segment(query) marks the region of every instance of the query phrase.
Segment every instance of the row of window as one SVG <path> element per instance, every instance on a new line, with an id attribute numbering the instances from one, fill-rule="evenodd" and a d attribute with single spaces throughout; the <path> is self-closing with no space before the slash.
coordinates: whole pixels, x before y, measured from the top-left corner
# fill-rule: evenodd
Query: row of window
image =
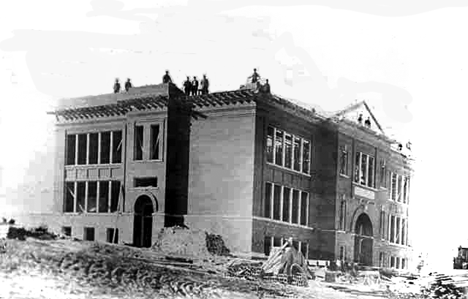
<path id="1" fill-rule="evenodd" d="M 380 214 L 379 231 L 382 238 L 394 244 L 404 245 L 407 246 L 408 244 L 408 223 L 407 219 L 403 218 L 393 215 L 387 215 L 386 211 L 381 211 Z"/>
<path id="2" fill-rule="evenodd" d="M 409 182 L 409 178 L 395 173 L 391 173 L 391 179 L 390 198 L 394 201 L 406 203 L 408 202 L 408 194 Z"/>
<path id="3" fill-rule="evenodd" d="M 73 134 L 66 134 L 66 165 L 89 165 L 102 164 L 121 163 L 122 159 L 122 131 L 108 131 L 104 132 L 89 133 Z"/>
<path id="4" fill-rule="evenodd" d="M 116 243 L 117 245 L 119 238 L 119 229 L 113 228 L 107 228 L 106 231 L 106 242 L 111 243 Z M 84 227 L 83 234 L 83 240 L 88 241 L 95 241 L 95 228 L 93 227 Z M 67 236 L 71 237 L 72 235 L 72 227 L 68 226 L 64 226 L 66 227 L 62 227 L 62 233 Z"/>
<path id="5" fill-rule="evenodd" d="M 274 247 L 281 247 L 286 241 L 287 243 L 287 238 L 276 237 L 270 236 L 265 236 L 264 239 L 264 254 L 268 257 L 273 246 Z M 309 246 L 307 242 L 297 241 L 293 240 L 293 247 L 297 250 L 302 253 L 306 260 L 308 257 Z"/>
<path id="6" fill-rule="evenodd" d="M 161 134 L 159 124 L 151 124 L 149 127 L 150 133 L 149 152 L 145 147 L 144 138 L 145 140 L 145 130 L 147 127 L 140 125 L 135 126 L 134 131 L 134 157 L 133 157 L 135 161 L 148 160 L 160 160 L 160 148 L 161 142 L 160 138 Z"/>
<path id="7" fill-rule="evenodd" d="M 64 212 L 73 213 L 110 213 L 117 212 L 120 189 L 120 181 L 80 181 L 76 182 L 65 182 Z"/>
<path id="8" fill-rule="evenodd" d="M 266 150 L 267 162 L 299 172 L 307 174 L 310 174 L 311 141 L 305 139 L 291 134 L 273 127 L 269 126 L 267 130 L 267 139 Z"/>
<path id="9" fill-rule="evenodd" d="M 396 256 L 387 256 L 387 253 L 383 252 L 380 252 L 379 257 L 379 266 L 382 267 L 386 267 L 387 265 L 391 268 L 403 270 L 401 269 L 408 269 L 408 260 L 407 258 L 403 258 Z M 387 262 L 387 263 L 384 262 L 388 261 Z"/>
<path id="10" fill-rule="evenodd" d="M 267 182 L 265 186 L 265 194 L 264 217 L 293 224 L 298 224 L 306 226 L 308 225 L 309 206 L 309 194 L 306 192 Z"/>

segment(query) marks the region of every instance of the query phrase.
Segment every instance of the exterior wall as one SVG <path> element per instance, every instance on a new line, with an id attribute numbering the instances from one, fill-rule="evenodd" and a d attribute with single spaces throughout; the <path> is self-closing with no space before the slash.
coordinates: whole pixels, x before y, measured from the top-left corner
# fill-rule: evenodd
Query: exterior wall
<path id="1" fill-rule="evenodd" d="M 254 169 L 255 104 L 241 105 L 237 108 L 231 107 L 227 109 L 218 108 L 203 112 L 208 118 L 192 122 L 190 142 L 189 185 L 188 212 L 186 224 L 190 227 L 204 228 L 213 233 L 221 234 L 226 241 L 228 248 L 235 252 L 248 254 L 251 250 L 252 220 L 252 208 Z"/>

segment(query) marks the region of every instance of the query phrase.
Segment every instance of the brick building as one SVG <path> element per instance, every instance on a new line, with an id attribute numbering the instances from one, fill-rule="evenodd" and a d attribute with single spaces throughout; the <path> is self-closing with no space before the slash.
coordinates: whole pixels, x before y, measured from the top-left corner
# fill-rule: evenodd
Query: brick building
<path id="1" fill-rule="evenodd" d="M 55 224 L 71 235 L 80 238 L 133 244 L 137 246 L 150 246 L 160 228 L 177 224 L 202 229 L 222 235 L 233 252 L 250 256 L 267 254 L 271 247 L 292 236 L 296 247 L 310 259 L 358 261 L 365 264 L 399 268 L 407 268 L 410 251 L 408 244 L 408 197 L 411 172 L 408 159 L 401 153 L 391 148 L 391 142 L 384 134 L 365 103 L 359 103 L 331 117 L 325 117 L 272 94 L 245 88 L 233 91 L 186 97 L 173 83 L 133 88 L 128 92 L 64 100 L 56 111 L 56 141 L 54 209 L 59 215 Z M 357 122 L 359 112 L 372 119 L 370 127 Z"/>

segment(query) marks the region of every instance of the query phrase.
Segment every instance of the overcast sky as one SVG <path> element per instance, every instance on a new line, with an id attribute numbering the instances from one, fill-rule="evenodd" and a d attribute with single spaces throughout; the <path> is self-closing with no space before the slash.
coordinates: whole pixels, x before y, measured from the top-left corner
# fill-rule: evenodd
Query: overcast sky
<path id="1" fill-rule="evenodd" d="M 0 111 L 0 196 L 10 189 L 26 182 L 43 181 L 48 184 L 53 166 L 40 164 L 52 151 L 50 130 L 53 119 L 44 113 L 52 108 L 58 98 L 90 95 L 111 92 L 114 78 L 131 78 L 135 86 L 160 83 L 164 70 L 169 69 L 176 84 L 181 85 L 186 76 L 201 76 L 206 73 L 211 83 L 211 91 L 234 90 L 244 83 L 255 66 L 262 77 L 269 78 L 273 93 L 300 101 L 327 111 L 340 109 L 358 100 L 367 100 L 388 134 L 404 142 L 411 140 L 416 161 L 416 171 L 411 193 L 414 243 L 417 249 L 428 249 L 440 262 L 450 266 L 453 250 L 462 243 L 468 244 L 465 215 L 468 207 L 464 186 L 466 182 L 463 169 L 467 168 L 465 139 L 466 115 L 464 108 L 467 97 L 468 45 L 466 33 L 468 26 L 468 3 L 464 1 L 388 1 L 380 0 L 282 1 L 237 1 L 137 1 L 97 0 L 91 1 L 24 0 L 11 2 L 0 10 L 0 86 L 2 93 Z"/>

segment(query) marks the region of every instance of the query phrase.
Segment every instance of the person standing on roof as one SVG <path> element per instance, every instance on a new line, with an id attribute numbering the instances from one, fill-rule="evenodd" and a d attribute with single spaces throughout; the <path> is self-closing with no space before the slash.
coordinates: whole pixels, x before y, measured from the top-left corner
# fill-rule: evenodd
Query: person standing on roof
<path id="1" fill-rule="evenodd" d="M 190 95 L 192 83 L 190 82 L 190 78 L 188 75 L 187 78 L 185 82 L 183 83 L 185 95 L 188 96 Z"/>
<path id="2" fill-rule="evenodd" d="M 194 78 L 192 82 L 192 95 L 197 95 L 199 83 L 195 75 Z"/>
<path id="3" fill-rule="evenodd" d="M 202 94 L 208 94 L 209 82 L 207 78 L 206 79 L 206 75 L 203 75 L 203 79 L 201 81 L 201 88 Z"/>
<path id="4" fill-rule="evenodd" d="M 119 81 L 118 77 L 117 79 L 116 77 L 115 81 L 113 89 L 114 89 L 114 93 L 119 93 L 120 91 L 120 86 L 121 88 Z"/>
<path id="5" fill-rule="evenodd" d="M 270 88 L 269 81 L 270 80 L 266 79 L 266 83 L 262 86 L 262 92 L 266 93 L 270 93 Z"/>
<path id="6" fill-rule="evenodd" d="M 257 72 L 256 68 L 254 68 L 254 72 L 250 78 L 251 78 L 251 83 L 256 83 L 260 80 L 260 76 Z"/>
<path id="7" fill-rule="evenodd" d="M 126 83 L 125 84 L 125 90 L 128 92 L 131 87 L 132 89 L 132 83 L 130 82 L 130 78 L 128 78 Z"/>
<path id="8" fill-rule="evenodd" d="M 164 76 L 163 77 L 163 82 L 164 84 L 168 83 L 172 83 L 172 80 L 169 74 L 169 72 L 167 69 L 166 72 Z"/>

